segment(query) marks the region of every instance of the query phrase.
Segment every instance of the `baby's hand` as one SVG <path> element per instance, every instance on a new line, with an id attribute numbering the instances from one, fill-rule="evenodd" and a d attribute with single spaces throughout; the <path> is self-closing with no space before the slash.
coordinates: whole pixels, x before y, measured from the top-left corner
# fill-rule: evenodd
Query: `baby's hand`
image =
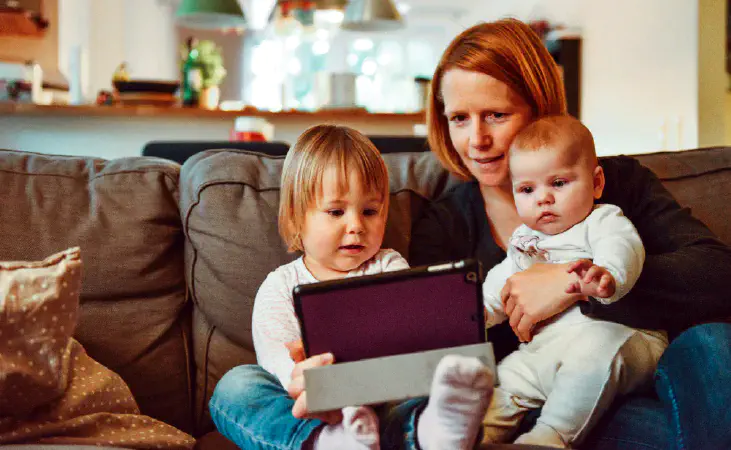
<path id="1" fill-rule="evenodd" d="M 582 259 L 574 262 L 569 265 L 568 272 L 577 274 L 579 278 L 578 282 L 573 283 L 566 288 L 566 293 L 580 293 L 587 296 L 602 298 L 607 298 L 613 296 L 616 290 L 616 282 L 613 276 L 606 268 L 596 265 L 590 259 Z"/>

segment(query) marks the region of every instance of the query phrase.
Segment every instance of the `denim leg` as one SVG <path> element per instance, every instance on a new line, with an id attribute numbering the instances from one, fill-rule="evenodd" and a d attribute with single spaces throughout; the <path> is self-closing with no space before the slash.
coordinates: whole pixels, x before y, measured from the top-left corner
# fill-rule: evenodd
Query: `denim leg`
<path id="1" fill-rule="evenodd" d="M 673 448 L 670 428 L 665 407 L 657 398 L 634 395 L 615 399 L 611 407 L 607 410 L 580 448 L 599 450 L 670 450 Z"/>
<path id="2" fill-rule="evenodd" d="M 656 389 L 669 414 L 669 420 L 677 450 L 711 449 L 731 449 L 731 409 L 729 405 L 731 398 L 731 324 L 723 323 L 710 323 L 690 328 L 677 337 L 670 345 L 661 359 L 656 374 Z"/>
<path id="3" fill-rule="evenodd" d="M 417 443 L 417 418 L 426 406 L 428 398 L 423 397 L 405 401 L 394 405 L 384 405 L 379 409 L 381 440 L 381 450 L 421 450 Z"/>
<path id="4" fill-rule="evenodd" d="M 318 420 L 298 419 L 292 416 L 291 410 L 294 401 L 280 384 L 277 378 L 256 365 L 242 365 L 234 368 L 225 374 L 216 387 L 209 403 L 211 417 L 219 432 L 237 445 L 240 449 L 289 450 L 299 450 L 314 430 L 324 423 Z"/>

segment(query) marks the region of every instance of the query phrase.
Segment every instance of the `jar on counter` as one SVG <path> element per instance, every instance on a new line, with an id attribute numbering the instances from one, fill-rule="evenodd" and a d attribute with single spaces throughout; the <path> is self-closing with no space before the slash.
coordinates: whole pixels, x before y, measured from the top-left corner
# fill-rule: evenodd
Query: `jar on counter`
<path id="1" fill-rule="evenodd" d="M 230 141 L 246 141 L 250 142 L 257 141 L 268 141 L 273 139 L 274 129 L 273 125 L 265 119 L 258 117 L 239 117 L 235 119 L 234 127 L 231 131 L 230 136 Z"/>

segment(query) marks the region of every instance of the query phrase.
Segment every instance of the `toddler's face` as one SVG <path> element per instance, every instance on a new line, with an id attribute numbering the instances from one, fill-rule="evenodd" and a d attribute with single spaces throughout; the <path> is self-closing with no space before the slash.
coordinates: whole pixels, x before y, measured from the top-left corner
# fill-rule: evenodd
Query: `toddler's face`
<path id="1" fill-rule="evenodd" d="M 374 256 L 380 250 L 385 230 L 387 213 L 381 192 L 364 192 L 363 183 L 355 171 L 349 174 L 346 192 L 340 192 L 339 170 L 333 167 L 325 170 L 322 181 L 322 189 L 316 205 L 312 205 L 307 211 L 301 236 L 304 249 L 306 267 L 320 281 L 331 279 L 342 278 L 350 271 L 355 269 Z"/>
<path id="2" fill-rule="evenodd" d="M 514 198 L 518 213 L 524 223 L 532 229 L 551 235 L 555 235 L 567 230 L 583 220 L 590 214 L 594 204 L 594 200 L 600 198 L 603 187 L 603 173 L 601 168 L 582 160 L 572 160 L 568 152 L 557 149 L 543 149 L 536 151 L 520 151 L 512 154 L 510 158 L 510 169 Z"/>

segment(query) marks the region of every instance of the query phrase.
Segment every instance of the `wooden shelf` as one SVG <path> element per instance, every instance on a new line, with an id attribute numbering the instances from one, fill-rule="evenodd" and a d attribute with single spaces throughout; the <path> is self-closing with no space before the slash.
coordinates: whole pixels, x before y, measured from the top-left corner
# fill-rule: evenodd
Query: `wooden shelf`
<path id="1" fill-rule="evenodd" d="M 0 102 L 0 115 L 45 116 L 78 117 L 149 117 L 172 118 L 233 118 L 243 116 L 270 118 L 315 118 L 324 120 L 375 119 L 381 119 L 415 121 L 425 121 L 425 113 L 371 113 L 362 109 L 342 109 L 324 110 L 313 112 L 298 111 L 294 110 L 277 112 L 265 111 L 249 108 L 235 111 L 207 110 L 193 108 L 171 107 L 137 106 L 74 106 L 22 104 L 7 102 Z"/>

